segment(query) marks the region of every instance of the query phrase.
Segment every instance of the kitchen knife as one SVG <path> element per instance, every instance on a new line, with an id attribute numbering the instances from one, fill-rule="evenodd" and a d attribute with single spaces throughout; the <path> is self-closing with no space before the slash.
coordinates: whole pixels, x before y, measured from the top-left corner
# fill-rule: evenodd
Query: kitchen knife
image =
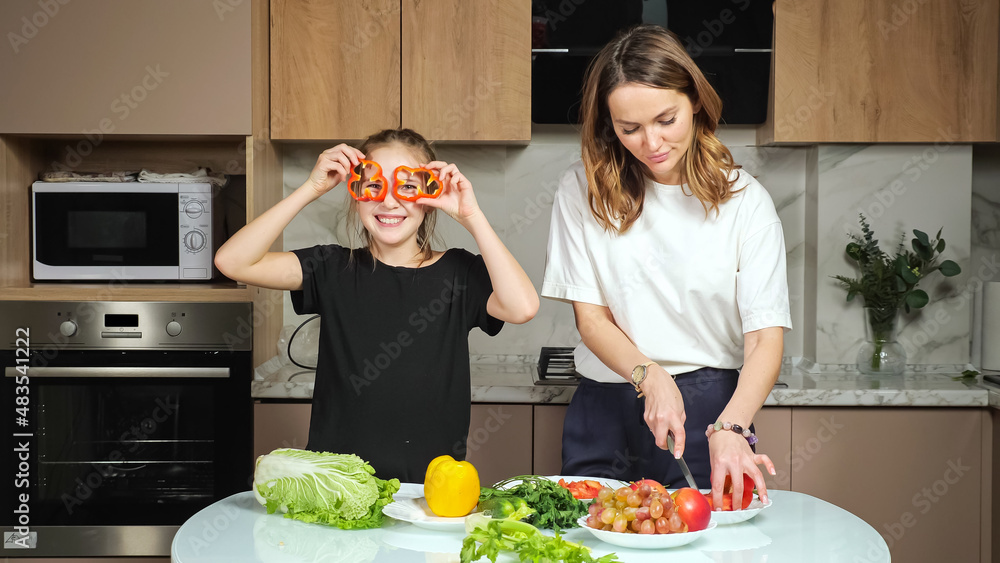
<path id="1" fill-rule="evenodd" d="M 676 459 L 689 486 L 694 489 L 699 490 L 688 467 L 682 456 L 681 457 Z M 673 454 L 675 445 L 672 434 L 668 433 L 667 440 L 668 451 Z"/>

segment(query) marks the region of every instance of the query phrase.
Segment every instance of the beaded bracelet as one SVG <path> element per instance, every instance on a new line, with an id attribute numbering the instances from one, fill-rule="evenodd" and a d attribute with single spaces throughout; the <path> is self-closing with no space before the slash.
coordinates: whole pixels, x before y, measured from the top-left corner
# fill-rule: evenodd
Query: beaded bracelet
<path id="1" fill-rule="evenodd" d="M 714 425 L 708 425 L 706 432 L 706 437 L 710 438 L 712 434 L 723 429 L 727 430 L 731 430 L 743 436 L 751 446 L 757 443 L 758 439 L 755 434 L 748 429 L 745 429 L 739 425 L 728 422 L 717 421 Z"/>

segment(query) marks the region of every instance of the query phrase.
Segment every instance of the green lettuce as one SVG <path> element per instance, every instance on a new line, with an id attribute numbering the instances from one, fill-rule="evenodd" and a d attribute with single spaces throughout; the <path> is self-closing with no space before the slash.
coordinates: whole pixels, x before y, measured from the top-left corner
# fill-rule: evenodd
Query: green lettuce
<path id="1" fill-rule="evenodd" d="M 254 494 L 270 515 L 280 510 L 286 517 L 308 522 L 315 522 L 346 529 L 359 529 L 380 527 L 383 520 L 382 507 L 392 502 L 392 495 L 399 490 L 399 479 L 383 480 L 375 477 L 372 466 L 356 455 L 319 452 L 286 448 L 276 450 L 257 459 L 254 476 Z"/>

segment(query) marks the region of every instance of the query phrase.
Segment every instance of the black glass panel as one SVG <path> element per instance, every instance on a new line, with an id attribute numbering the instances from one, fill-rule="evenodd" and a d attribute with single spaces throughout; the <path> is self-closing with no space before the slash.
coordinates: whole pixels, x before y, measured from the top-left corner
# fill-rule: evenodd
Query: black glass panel
<path id="1" fill-rule="evenodd" d="M 179 255 L 177 194 L 163 193 L 121 194 L 95 193 L 36 193 L 34 214 L 36 239 L 35 258 L 42 263 L 53 266 L 177 266 Z"/>
<path id="2" fill-rule="evenodd" d="M 113 365 L 199 367 L 230 367 L 230 378 L 185 377 L 179 368 L 176 377 L 32 377 L 30 425 L 21 428 L 5 421 L 0 445 L 6 452 L 27 442 L 30 489 L 15 484 L 10 466 L 2 472 L 0 511 L 7 515 L 0 522 L 7 525 L 18 494 L 29 491 L 32 523 L 39 526 L 177 525 L 210 503 L 248 488 L 252 473 L 252 401 L 249 395 L 250 353 L 194 352 L 87 352 L 62 350 L 53 355 L 41 350 L 33 353 L 31 367 L 85 367 Z M 3 378 L 4 396 L 13 396 L 14 378 Z M 14 365 L 13 353 L 0 352 L 0 365 Z M 22 439 L 17 433 L 31 434 Z"/>
<path id="3" fill-rule="evenodd" d="M 532 49 L 568 49 L 567 53 L 533 53 L 532 72 L 532 121 L 539 123 L 578 123 L 581 94 L 585 72 L 595 54 L 622 30 L 640 23 L 661 25 L 674 32 L 723 100 L 722 122 L 732 124 L 756 124 L 765 121 L 769 85 L 770 53 L 736 52 L 736 49 L 770 49 L 772 41 L 773 12 L 771 0 L 710 0 L 695 2 L 688 0 L 532 0 Z"/>

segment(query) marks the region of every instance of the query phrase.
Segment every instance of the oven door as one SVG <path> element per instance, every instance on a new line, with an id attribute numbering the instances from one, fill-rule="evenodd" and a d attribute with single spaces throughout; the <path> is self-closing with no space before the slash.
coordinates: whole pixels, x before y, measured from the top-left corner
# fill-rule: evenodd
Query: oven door
<path id="1" fill-rule="evenodd" d="M 26 452 L 27 472 L 13 463 L 4 464 L 0 481 L 3 493 L 0 517 L 5 536 L 18 524 L 16 511 L 21 504 L 27 504 L 31 531 L 37 533 L 34 550 L 3 549 L 4 556 L 115 555 L 169 555 L 169 545 L 178 526 L 197 511 L 214 502 L 250 487 L 252 476 L 252 404 L 250 393 L 250 352 L 61 351 L 49 361 L 37 351 L 28 371 L 30 406 L 25 427 L 18 424 L 17 416 L 7 416 L 0 446 L 5 451 Z M 16 371 L 12 352 L 4 353 L 4 397 L 15 397 Z M 27 487 L 15 487 L 19 478 L 27 477 Z M 18 495 L 29 494 L 27 503 L 21 503 Z"/>
<path id="2" fill-rule="evenodd" d="M 33 276 L 36 280 L 125 279 L 177 279 L 180 256 L 178 195 L 176 185 L 148 185 L 152 188 L 137 192 L 132 188 L 95 187 L 91 184 L 67 188 L 63 186 L 33 186 L 32 228 L 33 236 Z"/>

